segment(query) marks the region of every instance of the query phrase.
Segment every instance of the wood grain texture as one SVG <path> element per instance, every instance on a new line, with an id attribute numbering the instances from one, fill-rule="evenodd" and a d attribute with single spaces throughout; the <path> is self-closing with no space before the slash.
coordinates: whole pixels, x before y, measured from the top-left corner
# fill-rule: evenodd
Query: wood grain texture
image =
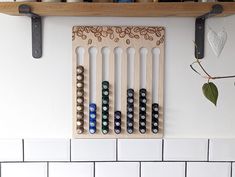
<path id="1" fill-rule="evenodd" d="M 165 30 L 163 27 L 121 27 L 117 26 L 113 27 L 108 26 L 75 26 L 73 29 L 73 64 L 76 66 L 77 54 L 74 50 L 78 47 L 83 47 L 85 50 L 84 60 L 85 78 L 85 107 L 87 107 L 88 109 L 89 101 L 87 101 L 89 97 L 89 75 L 89 59 L 88 52 L 90 47 L 97 47 L 96 66 L 96 95 L 97 117 L 97 132 L 94 134 L 90 134 L 88 130 L 89 112 L 85 110 L 85 130 L 83 134 L 76 134 L 76 126 L 73 125 L 74 129 L 74 138 L 163 138 L 163 114 L 164 82 L 164 52 Z M 107 47 L 110 49 L 109 64 L 109 76 L 108 80 L 110 84 L 110 93 L 109 97 L 110 103 L 110 112 L 109 110 L 110 120 L 109 133 L 104 135 L 101 131 L 101 112 L 102 106 L 101 102 L 102 98 L 101 86 L 102 80 L 102 58 L 101 51 L 103 47 Z M 133 134 L 129 134 L 126 132 L 127 90 L 127 69 L 128 61 L 127 48 L 135 48 L 134 69 L 134 84 L 135 96 L 134 103 L 135 107 L 134 118 L 135 125 Z M 114 120 L 114 101 L 115 69 L 115 64 L 114 49 L 119 46 L 122 50 L 121 61 L 121 102 L 122 124 L 122 132 L 118 135 L 114 133 L 113 118 Z M 140 79 L 140 58 L 141 60 L 140 49 L 143 47 L 148 50 L 146 57 L 146 77 L 147 103 L 147 130 L 145 134 L 141 134 L 139 131 L 139 101 Z M 160 52 L 159 57 L 159 68 L 155 69 L 158 71 L 158 102 L 160 107 L 159 116 L 159 133 L 155 134 L 151 133 L 151 119 L 152 97 L 152 48 L 158 48 Z M 73 104 L 74 112 L 73 124 L 76 124 L 76 104 Z M 76 85 L 73 83 L 73 96 L 76 96 Z M 75 83 L 76 77 L 75 66 L 72 67 L 74 68 L 73 75 L 73 80 Z M 73 97 L 74 103 L 76 102 Z"/>
<path id="2" fill-rule="evenodd" d="M 221 2 L 213 3 L 193 3 L 189 2 L 175 3 L 156 3 L 158 2 L 150 3 L 55 3 L 33 2 L 0 2 L 0 13 L 12 15 L 20 15 L 18 11 L 18 6 L 22 4 L 26 4 L 31 6 L 33 12 L 42 16 L 94 16 L 96 17 L 101 16 L 132 17 L 152 17 L 169 16 L 188 17 L 192 17 L 199 16 L 208 12 L 211 10 L 212 5 L 216 4 L 220 4 L 223 6 L 224 10 L 223 14 L 218 15 L 221 16 L 226 16 L 231 15 L 235 13 L 235 3 L 231 2 L 231 3 L 227 2 L 219 3 Z"/>

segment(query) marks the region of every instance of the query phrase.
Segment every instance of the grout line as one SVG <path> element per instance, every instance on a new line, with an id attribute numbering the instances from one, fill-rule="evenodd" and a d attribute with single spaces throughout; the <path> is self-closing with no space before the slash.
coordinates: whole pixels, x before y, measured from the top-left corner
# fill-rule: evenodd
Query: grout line
<path id="1" fill-rule="evenodd" d="M 185 177 L 187 177 L 187 173 L 188 169 L 187 170 L 188 166 L 187 168 L 187 162 L 185 162 Z"/>
<path id="2" fill-rule="evenodd" d="M 49 162 L 47 162 L 47 177 L 49 177 Z"/>
<path id="3" fill-rule="evenodd" d="M 164 161 L 164 139 L 162 139 L 162 161 Z"/>
<path id="4" fill-rule="evenodd" d="M 25 162 L 19 161 L 0 161 L 0 163 L 44 163 L 48 162 L 53 163 L 89 163 L 93 162 L 97 163 L 101 163 L 118 162 L 131 162 L 129 163 L 134 162 L 166 162 L 170 163 L 179 162 L 188 162 L 205 163 L 234 163 L 235 161 L 209 161 L 211 162 L 205 161 L 199 161 L 193 160 L 195 161 L 191 160 L 187 161 L 188 160 L 171 160 L 173 161 L 169 160 L 164 161 L 158 160 L 122 160 L 118 161 L 114 160 L 106 161 L 70 161 L 72 162 L 68 161 L 48 161 L 44 160 L 46 161 L 23 161 Z"/>
<path id="5" fill-rule="evenodd" d="M 95 175 L 96 173 L 95 174 L 96 170 L 95 169 L 95 165 L 96 163 L 94 161 L 93 173 L 93 177 L 97 176 Z"/>
<path id="6" fill-rule="evenodd" d="M 231 168 L 230 177 L 233 177 L 233 162 L 231 162 Z"/>
<path id="7" fill-rule="evenodd" d="M 210 139 L 208 139 L 208 143 L 207 152 L 207 160 L 209 163 L 209 159 L 210 153 L 209 155 L 210 151 Z"/>
<path id="8" fill-rule="evenodd" d="M 70 151 L 69 157 L 70 155 L 69 159 L 70 157 L 70 163 L 72 158 L 71 152 L 72 154 L 71 149 L 72 149 L 71 146 L 71 138 L 70 141 L 70 149 L 69 147 Z"/>
<path id="9" fill-rule="evenodd" d="M 116 139 L 116 161 L 118 161 L 118 139 Z"/>
<path id="10" fill-rule="evenodd" d="M 142 165 L 141 161 L 140 163 L 139 161 L 139 177 L 141 177 Z"/>
<path id="11" fill-rule="evenodd" d="M 22 159 L 24 163 L 25 159 L 25 155 L 24 151 L 25 153 L 24 144 L 24 139 L 22 139 L 22 153 L 23 159 Z"/>

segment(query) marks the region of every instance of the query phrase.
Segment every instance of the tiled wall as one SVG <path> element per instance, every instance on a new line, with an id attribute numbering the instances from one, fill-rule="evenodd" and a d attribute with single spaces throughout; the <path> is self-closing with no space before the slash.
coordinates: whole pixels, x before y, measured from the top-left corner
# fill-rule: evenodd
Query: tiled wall
<path id="1" fill-rule="evenodd" d="M 151 139 L 133 140 L 116 139 L 100 140 L 89 140 L 83 139 L 79 140 L 71 139 L 40 139 L 10 140 L 0 140 L 0 149 L 1 173 L 0 177 L 235 177 L 235 173 L 232 172 L 235 170 L 235 139 L 173 139 L 155 140 Z"/>

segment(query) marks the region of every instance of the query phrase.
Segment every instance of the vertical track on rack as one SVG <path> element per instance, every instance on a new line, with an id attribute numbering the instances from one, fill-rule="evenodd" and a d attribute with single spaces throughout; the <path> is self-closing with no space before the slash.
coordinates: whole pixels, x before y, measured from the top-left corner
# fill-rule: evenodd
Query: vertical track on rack
<path id="1" fill-rule="evenodd" d="M 110 134 L 112 134 L 114 133 L 113 129 L 114 131 L 114 115 L 115 101 L 114 96 L 115 98 L 115 82 L 114 84 L 115 80 L 115 63 L 114 48 L 112 47 L 110 48 L 109 57 L 109 87 L 110 91 L 109 100 L 109 130 Z"/>
<path id="2" fill-rule="evenodd" d="M 158 91 L 159 107 L 159 133 L 163 134 L 163 128 L 164 124 L 163 119 L 163 111 L 164 99 L 163 101 L 164 95 L 164 66 L 163 68 L 164 64 L 164 59 L 163 61 L 164 55 L 164 50 L 163 48 L 160 52 L 159 59 L 159 66 L 158 71 L 159 69 L 158 85 Z"/>
<path id="3" fill-rule="evenodd" d="M 139 132 L 139 98 L 140 82 L 140 63 L 141 57 L 140 52 L 140 48 L 135 48 L 136 52 L 135 50 L 134 61 L 134 94 L 135 92 L 134 99 L 134 130 L 135 132 Z"/>
<path id="4" fill-rule="evenodd" d="M 152 53 L 151 49 L 148 49 L 147 55 L 146 58 L 146 86 L 147 94 L 146 115 L 146 127 L 147 129 L 146 134 L 150 133 L 151 131 L 151 122 L 152 116 L 151 118 L 152 110 L 152 80 L 153 82 L 152 77 L 152 69 L 153 64 Z"/>
<path id="5" fill-rule="evenodd" d="M 96 127 L 97 133 L 100 133 L 102 130 L 101 131 L 102 123 L 101 117 L 102 113 L 102 64 L 103 60 L 102 58 L 102 54 L 101 49 L 102 51 L 102 46 L 98 48 L 97 48 L 96 65 L 96 96 L 96 109 L 97 107 L 96 116 L 96 120 L 97 124 Z"/>
<path id="6" fill-rule="evenodd" d="M 89 105 L 90 99 L 89 101 L 90 96 L 89 83 L 90 78 L 89 73 L 89 62 L 90 58 L 89 53 L 89 47 L 85 47 L 84 50 L 85 48 L 84 55 L 84 133 L 89 133 Z"/>
<path id="7" fill-rule="evenodd" d="M 126 112 L 127 100 L 126 102 L 127 98 L 127 48 L 122 48 L 121 63 L 121 67 L 122 65 L 121 70 L 121 105 L 122 121 L 122 132 L 127 133 L 126 128 L 126 116 L 127 116 Z"/>

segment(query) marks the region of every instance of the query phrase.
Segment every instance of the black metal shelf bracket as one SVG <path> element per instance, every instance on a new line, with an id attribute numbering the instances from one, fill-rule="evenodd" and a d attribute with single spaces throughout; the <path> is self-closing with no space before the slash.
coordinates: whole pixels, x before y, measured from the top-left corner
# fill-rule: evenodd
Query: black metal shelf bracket
<path id="1" fill-rule="evenodd" d="M 31 11 L 31 7 L 27 5 L 23 4 L 21 5 L 20 5 L 18 9 L 20 14 L 22 14 L 31 17 L 32 29 L 32 56 L 35 58 L 41 58 L 42 54 L 42 27 L 41 16 L 40 16 L 36 14 Z"/>
<path id="2" fill-rule="evenodd" d="M 205 22 L 207 18 L 214 16 L 223 12 L 223 8 L 222 5 L 218 4 L 214 4 L 216 5 L 213 5 L 211 11 L 203 15 L 196 18 L 195 27 L 195 58 L 200 59 L 204 58 L 204 51 L 205 33 Z"/>

